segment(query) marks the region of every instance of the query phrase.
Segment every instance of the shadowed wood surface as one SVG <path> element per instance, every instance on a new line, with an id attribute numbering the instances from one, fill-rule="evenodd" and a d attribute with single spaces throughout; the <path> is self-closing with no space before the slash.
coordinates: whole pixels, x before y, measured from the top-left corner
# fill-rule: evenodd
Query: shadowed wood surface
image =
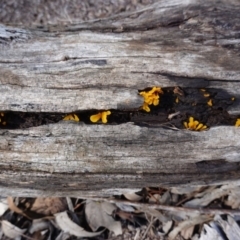
<path id="1" fill-rule="evenodd" d="M 30 29 L 26 30 L 15 27 L 0 26 L 0 111 L 52 112 L 67 112 L 91 109 L 128 109 L 141 107 L 143 100 L 136 90 L 154 86 L 168 87 L 170 86 L 220 88 L 226 90 L 231 96 L 240 97 L 239 85 L 240 79 L 240 27 L 238 18 L 240 7 L 238 1 L 206 1 L 171 0 L 173 1 L 160 1 L 142 10 L 132 13 L 124 13 L 111 18 L 63 26 L 51 26 L 41 29 Z M 16 190 L 17 195 L 38 195 L 39 193 L 76 196 L 87 191 L 89 195 L 109 194 L 125 188 L 141 188 L 145 186 L 159 186 L 159 184 L 205 184 L 239 179 L 239 158 L 240 152 L 239 129 L 232 127 L 217 127 L 203 132 L 175 131 L 167 129 L 139 127 L 130 123 L 119 125 L 87 125 L 61 122 L 61 123 L 20 130 L 0 130 L 1 195 L 11 194 Z M 240 114 L 240 103 L 238 99 L 231 109 L 230 113 Z"/>

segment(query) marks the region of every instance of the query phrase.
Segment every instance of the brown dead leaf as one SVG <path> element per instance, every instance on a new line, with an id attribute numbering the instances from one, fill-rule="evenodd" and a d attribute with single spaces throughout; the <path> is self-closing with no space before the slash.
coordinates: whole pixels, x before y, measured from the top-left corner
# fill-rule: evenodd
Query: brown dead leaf
<path id="1" fill-rule="evenodd" d="M 161 198 L 161 195 L 159 194 L 155 194 L 151 195 L 149 199 L 149 203 L 159 203 Z"/>
<path id="2" fill-rule="evenodd" d="M 203 197 L 196 198 L 192 200 L 186 202 L 183 206 L 186 207 L 193 208 L 197 208 L 206 206 L 211 202 L 214 200 L 218 199 L 229 194 L 230 190 L 231 189 L 225 189 L 221 187 L 222 188 L 216 188 L 209 192 L 210 191 L 205 191 L 205 193 L 200 195 Z M 195 198 L 196 197 L 201 194 L 196 194 Z"/>
<path id="3" fill-rule="evenodd" d="M 47 197 L 49 198 L 37 198 L 30 209 L 31 211 L 48 216 L 53 215 L 57 213 L 62 212 L 68 209 L 68 207 L 67 202 L 65 198 L 51 197 Z"/>
<path id="4" fill-rule="evenodd" d="M 87 221 L 92 230 L 95 231 L 100 227 L 105 227 L 114 233 L 116 236 L 122 234 L 122 229 L 121 224 L 119 221 L 115 221 L 111 216 L 114 210 L 116 210 L 116 206 L 108 202 L 99 202 L 88 200 L 86 203 L 85 209 L 85 213 Z"/>
<path id="5" fill-rule="evenodd" d="M 179 94 L 177 95 L 184 96 L 185 95 L 182 89 L 181 90 L 178 86 L 176 87 L 175 87 L 173 91 L 174 93 L 175 94 Z"/>
<path id="6" fill-rule="evenodd" d="M 171 189 L 171 193 L 173 193 L 181 195 L 185 194 L 186 195 L 193 195 L 191 194 L 195 192 L 196 193 L 200 192 L 203 188 L 202 186 L 185 186 L 183 187 L 172 187 Z"/>
<path id="7" fill-rule="evenodd" d="M 175 228 L 169 233 L 169 240 L 174 240 L 178 234 L 178 233 L 182 231 L 198 224 L 203 224 L 201 223 L 207 222 L 213 219 L 212 218 L 211 216 L 201 215 L 197 216 L 199 217 L 189 219 L 184 221 L 180 222 L 177 227 L 173 227 Z"/>
<path id="8" fill-rule="evenodd" d="M 191 238 L 193 234 L 194 228 L 196 226 L 192 226 L 188 228 L 183 228 L 185 229 L 181 230 L 181 233 L 180 233 L 183 238 L 186 239 L 191 239 Z"/>
<path id="9" fill-rule="evenodd" d="M 7 200 L 9 209 L 12 211 L 17 213 L 28 218 L 28 219 L 32 219 L 28 217 L 24 212 L 24 211 L 17 207 L 14 202 L 13 197 L 8 197 Z"/>
<path id="10" fill-rule="evenodd" d="M 120 210 L 117 210 L 115 214 L 120 217 L 120 218 L 124 220 L 128 220 L 132 222 L 133 223 L 134 222 L 134 218 L 133 214 L 129 212 L 125 212 Z"/>
<path id="11" fill-rule="evenodd" d="M 66 233 L 69 233 L 75 236 L 80 237 L 93 237 L 101 234 L 104 231 L 96 232 L 90 232 L 86 231 L 81 227 L 72 221 L 69 217 L 66 211 L 65 212 L 57 213 L 55 215 L 56 222 L 60 228 L 62 230 Z"/>
<path id="12" fill-rule="evenodd" d="M 61 212 L 67 210 L 68 207 L 66 199 L 64 198 L 51 197 L 47 198 L 40 198 L 32 199 L 30 198 L 24 199 L 20 202 L 21 208 L 15 205 L 13 197 L 8 197 L 8 205 L 10 209 L 11 210 L 19 214 L 28 218 L 29 219 L 37 219 L 52 216 L 56 213 Z"/>
<path id="13" fill-rule="evenodd" d="M 229 206 L 233 209 L 239 209 L 240 207 L 240 190 L 239 188 L 235 188 L 231 190 L 227 198 L 224 202 L 227 206 Z"/>

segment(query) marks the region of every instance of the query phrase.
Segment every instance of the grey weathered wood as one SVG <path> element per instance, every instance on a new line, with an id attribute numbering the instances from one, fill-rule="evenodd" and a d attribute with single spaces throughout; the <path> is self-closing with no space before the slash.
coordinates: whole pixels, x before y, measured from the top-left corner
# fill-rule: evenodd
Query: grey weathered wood
<path id="1" fill-rule="evenodd" d="M 42 111 L 53 111 L 57 112 L 96 108 L 102 109 L 128 107 L 128 101 L 130 106 L 135 107 L 141 105 L 136 90 L 154 85 L 167 86 L 171 85 L 194 86 L 224 87 L 232 94 L 239 94 L 238 87 L 240 76 L 239 43 L 239 4 L 234 6 L 235 1 L 231 4 L 227 1 L 219 1 L 216 6 L 214 1 L 203 1 L 173 0 L 171 1 L 162 1 L 136 13 L 127 13 L 108 19 L 73 25 L 65 27 L 50 27 L 44 31 L 36 30 L 25 30 L 2 26 L 0 30 L 1 43 L 0 62 L 0 90 L 1 94 L 0 105 L 1 110 Z"/>
<path id="2" fill-rule="evenodd" d="M 204 132 L 176 131 L 135 126 L 130 123 L 126 124 L 110 126 L 102 125 L 87 125 L 75 123 L 61 122 L 61 123 L 22 130 L 0 130 L 0 140 L 1 184 L 9 189 L 18 188 L 18 194 L 27 192 L 33 194 L 37 190 L 60 195 L 67 193 L 76 196 L 82 191 L 89 191 L 89 195 L 94 195 L 93 190 L 103 191 L 103 193 L 118 191 L 122 188 L 140 188 L 146 186 L 159 186 L 160 184 L 171 185 L 192 183 L 197 184 L 204 184 L 221 182 L 240 179 L 239 165 L 240 151 L 239 140 L 240 128 L 230 127 L 217 127 Z M 6 194 L 10 191 L 3 189 L 0 194 Z M 29 188 L 34 190 L 32 193 Z M 100 194 L 96 191 L 95 195 Z"/>
<path id="3" fill-rule="evenodd" d="M 137 90 L 152 86 L 215 87 L 224 89 L 236 97 L 240 96 L 240 59 L 239 16 L 240 6 L 238 1 L 213 1 L 164 0 L 134 13 L 124 13 L 111 18 L 66 26 L 52 26 L 42 29 L 22 29 L 15 27 L 0 26 L 0 110 L 39 112 L 43 111 L 54 112 L 68 112 L 87 109 L 109 109 L 136 108 L 142 105 L 143 99 L 137 94 Z M 0 191 L 2 195 L 12 194 L 17 189 L 16 195 L 35 195 L 41 193 L 63 195 L 67 193 L 75 196 L 86 191 L 89 195 L 109 193 L 124 188 L 140 188 L 144 186 L 157 186 L 161 184 L 182 184 L 191 183 L 200 184 L 222 182 L 239 178 L 239 136 L 240 130 L 233 127 L 218 127 L 199 133 L 158 129 L 149 129 L 128 124 L 112 126 L 90 126 L 68 122 L 22 130 L 0 130 L 0 150 L 1 186 Z M 240 113 L 240 105 L 238 100 L 236 105 L 231 109 L 231 113 Z"/>

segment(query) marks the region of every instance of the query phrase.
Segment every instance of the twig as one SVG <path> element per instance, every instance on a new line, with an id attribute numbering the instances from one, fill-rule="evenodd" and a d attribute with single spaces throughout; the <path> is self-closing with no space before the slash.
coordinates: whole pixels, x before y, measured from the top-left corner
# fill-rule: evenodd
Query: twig
<path id="1" fill-rule="evenodd" d="M 139 208 L 143 210 L 151 209 L 155 209 L 167 211 L 177 212 L 182 211 L 192 213 L 197 213 L 213 215 L 218 214 L 225 214 L 240 215 L 240 210 L 224 209 L 219 209 L 199 208 L 188 208 L 184 207 L 170 206 L 158 204 L 154 204 L 144 203 L 133 202 L 122 200 L 112 199 L 100 198 L 96 197 L 95 199 L 93 196 L 92 200 L 101 201 L 106 201 L 112 203 L 120 203 L 132 206 Z"/>
<path id="2" fill-rule="evenodd" d="M 153 216 L 151 216 L 151 220 L 146 230 L 141 239 L 144 240 L 145 239 L 148 232 L 151 227 L 156 220 L 158 218 L 153 219 Z"/>
<path id="3" fill-rule="evenodd" d="M 179 110 L 178 112 L 174 113 L 168 115 L 168 119 L 170 120 L 174 117 L 180 114 Z"/>

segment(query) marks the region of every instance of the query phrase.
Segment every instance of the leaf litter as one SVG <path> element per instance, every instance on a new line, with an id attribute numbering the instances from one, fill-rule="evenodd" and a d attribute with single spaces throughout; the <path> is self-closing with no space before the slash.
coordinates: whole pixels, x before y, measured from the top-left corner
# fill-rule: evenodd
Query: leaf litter
<path id="1" fill-rule="evenodd" d="M 16 198 L 10 197 L 0 199 L 0 211 L 1 221 L 0 238 L 5 240 L 10 239 L 37 239 L 48 240 L 55 239 L 59 240 L 76 239 L 112 239 L 116 240 L 125 239 L 131 239 L 136 240 L 140 239 L 181 240 L 193 239 L 191 240 L 223 239 L 240 239 L 240 184 L 227 184 L 227 185 L 184 187 L 175 187 L 143 188 L 141 191 L 133 193 L 125 193 L 120 196 L 113 196 L 110 198 L 94 198 L 90 199 L 64 198 L 53 197 L 51 198 Z"/>

